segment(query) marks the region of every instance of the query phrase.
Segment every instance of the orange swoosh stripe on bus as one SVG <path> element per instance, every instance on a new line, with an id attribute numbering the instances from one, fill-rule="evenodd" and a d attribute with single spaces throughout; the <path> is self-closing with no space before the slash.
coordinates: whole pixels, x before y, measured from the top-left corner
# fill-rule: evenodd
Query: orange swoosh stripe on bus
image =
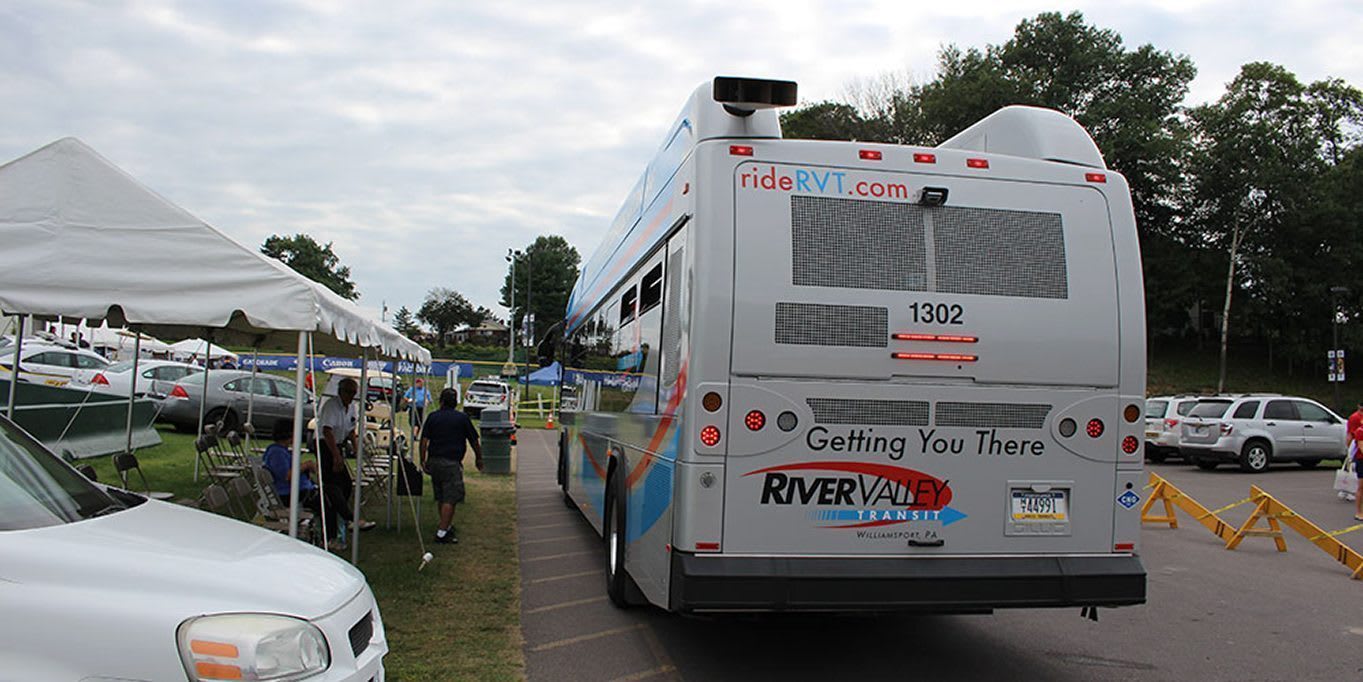
<path id="1" fill-rule="evenodd" d="M 665 410 L 664 416 L 649 445 L 646 455 L 640 463 L 636 465 L 627 477 L 626 484 L 627 489 L 632 488 L 636 481 L 643 476 L 652 465 L 653 461 L 657 458 L 655 454 L 660 446 L 675 418 L 675 414 L 685 394 L 684 389 L 689 362 L 684 363 L 678 374 L 676 385 L 683 389 L 675 391 Z"/>
<path id="2" fill-rule="evenodd" d="M 585 435 L 579 433 L 579 439 L 582 444 L 584 453 L 589 463 L 600 478 L 605 481 L 607 473 L 603 467 L 592 454 L 586 443 Z"/>
<path id="3" fill-rule="evenodd" d="M 584 296 L 584 301 L 591 301 L 601 288 L 612 280 L 629 261 L 642 247 L 648 238 L 664 219 L 670 215 L 676 195 L 668 199 L 667 203 L 663 206 L 650 224 L 635 239 L 628 250 L 619 258 L 615 260 L 615 265 L 610 272 L 597 281 L 600 282 L 592 288 L 589 295 Z M 583 313 L 579 312 L 571 316 L 568 322 L 569 328 L 581 318 Z"/>

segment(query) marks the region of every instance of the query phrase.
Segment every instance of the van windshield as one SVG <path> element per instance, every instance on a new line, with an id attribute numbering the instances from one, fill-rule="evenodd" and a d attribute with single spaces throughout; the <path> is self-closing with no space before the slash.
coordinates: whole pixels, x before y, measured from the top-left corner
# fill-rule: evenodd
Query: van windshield
<path id="1" fill-rule="evenodd" d="M 56 525 L 73 522 L 124 509 L 126 505 L 112 497 L 56 457 L 44 447 L 6 419 L 0 418 L 0 530 L 18 530 Z"/>

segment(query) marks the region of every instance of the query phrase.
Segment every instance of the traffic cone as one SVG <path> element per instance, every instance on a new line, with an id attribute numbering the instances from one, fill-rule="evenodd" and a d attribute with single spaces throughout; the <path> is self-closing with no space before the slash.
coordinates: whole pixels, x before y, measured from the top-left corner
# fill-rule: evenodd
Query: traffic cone
<path id="1" fill-rule="evenodd" d="M 546 429 L 555 429 L 556 427 L 553 413 L 551 412 L 548 417 L 546 423 Z"/>

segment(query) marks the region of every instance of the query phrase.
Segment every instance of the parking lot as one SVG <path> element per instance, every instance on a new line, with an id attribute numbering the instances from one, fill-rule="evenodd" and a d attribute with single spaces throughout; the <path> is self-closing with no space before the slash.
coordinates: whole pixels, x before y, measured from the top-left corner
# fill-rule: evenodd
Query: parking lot
<path id="1" fill-rule="evenodd" d="M 1151 525 L 1142 534 L 1142 556 L 1149 574 L 1147 605 L 1101 611 L 1098 623 L 1080 618 L 1079 609 L 998 612 L 989 616 L 822 616 L 683 617 L 654 609 L 616 610 L 605 600 L 601 544 L 585 521 L 560 503 L 554 480 L 550 432 L 523 432 L 518 477 L 522 574 L 522 620 L 529 680 L 753 679 L 814 680 L 841 679 L 888 679 L 1207 680 L 1356 679 L 1363 675 L 1363 661 L 1356 654 L 1363 641 L 1363 584 L 1300 536 L 1287 532 L 1288 553 L 1278 553 L 1268 538 L 1250 538 L 1232 553 L 1211 533 L 1189 521 L 1176 530 Z M 1245 498 L 1250 484 L 1257 484 L 1327 530 L 1352 525 L 1352 505 L 1339 501 L 1331 490 L 1331 469 L 1307 471 L 1291 464 L 1254 477 L 1228 469 L 1208 472 L 1177 463 L 1151 467 L 1211 509 Z M 1226 521 L 1241 522 L 1250 514 L 1250 504 L 1224 512 Z M 1363 530 L 1342 537 L 1355 548 L 1363 547 Z"/>

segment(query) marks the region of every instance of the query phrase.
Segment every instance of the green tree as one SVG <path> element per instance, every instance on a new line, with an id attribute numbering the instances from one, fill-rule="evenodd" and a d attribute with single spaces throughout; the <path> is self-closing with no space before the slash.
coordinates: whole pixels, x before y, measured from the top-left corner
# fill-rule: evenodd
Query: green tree
<path id="1" fill-rule="evenodd" d="M 360 295 L 350 277 L 350 267 L 341 265 L 338 256 L 334 253 L 331 242 L 321 245 L 309 235 L 299 233 L 289 237 L 271 235 L 265 240 L 260 249 L 261 253 L 281 261 L 300 274 L 321 284 L 347 300 L 357 300 Z"/>
<path id="2" fill-rule="evenodd" d="M 568 300 L 579 273 L 580 255 L 563 237 L 555 235 L 542 235 L 521 251 L 515 252 L 509 257 L 515 260 L 515 305 L 512 307 L 512 268 L 510 262 L 501 292 L 501 305 L 512 308 L 511 323 L 518 334 L 526 312 L 534 313 L 534 331 L 536 343 L 547 340 L 552 330 L 564 317 Z"/>
<path id="3" fill-rule="evenodd" d="M 405 336 L 411 337 L 420 331 L 412 312 L 404 306 L 401 306 L 395 314 L 394 319 L 394 327 L 397 331 Z"/>
<path id="4" fill-rule="evenodd" d="M 488 311 L 484 308 L 476 308 L 460 293 L 451 289 L 438 287 L 430 289 L 416 317 L 436 331 L 439 344 L 444 344 L 448 333 L 463 325 L 474 326 L 480 325 Z"/>

